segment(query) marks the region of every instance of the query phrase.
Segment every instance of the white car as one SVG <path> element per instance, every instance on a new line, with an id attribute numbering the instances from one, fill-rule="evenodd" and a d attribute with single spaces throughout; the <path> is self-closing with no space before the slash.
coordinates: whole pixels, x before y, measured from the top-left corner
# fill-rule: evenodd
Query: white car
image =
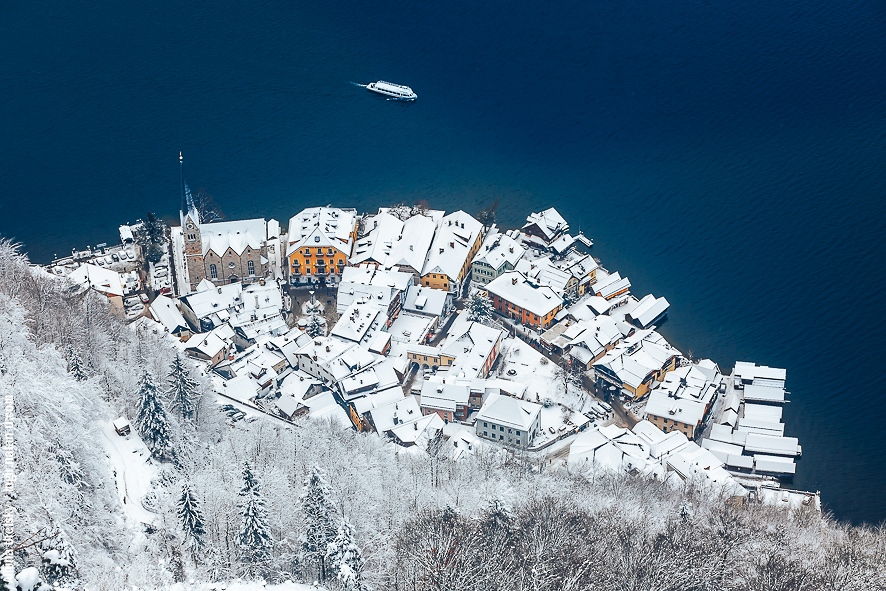
<path id="1" fill-rule="evenodd" d="M 119 253 L 119 258 L 122 260 L 126 260 L 129 258 L 125 250 L 121 250 Z"/>
<path id="2" fill-rule="evenodd" d="M 168 275 L 168 271 L 164 270 L 159 270 L 161 271 L 156 271 L 154 274 L 154 278 L 157 279 L 162 279 L 167 277 Z"/>
<path id="3" fill-rule="evenodd" d="M 104 258 L 100 257 L 99 257 L 95 259 L 95 261 L 99 266 L 103 266 L 105 265 L 105 261 Z"/>
<path id="4" fill-rule="evenodd" d="M 139 295 L 140 300 L 144 303 L 148 303 L 149 299 L 147 295 L 143 293 Z"/>
<path id="5" fill-rule="evenodd" d="M 106 255 L 104 258 L 106 264 L 110 265 L 114 262 L 112 257 L 110 256 L 112 255 Z"/>
<path id="6" fill-rule="evenodd" d="M 133 249 L 131 248 L 130 248 L 125 251 L 127 255 L 130 259 L 135 259 L 135 254 Z"/>
<path id="7" fill-rule="evenodd" d="M 136 304 L 140 303 L 140 299 L 136 296 L 129 296 L 123 300 L 124 304 L 124 306 L 129 307 L 133 306 Z"/>
<path id="8" fill-rule="evenodd" d="M 137 302 L 137 303 L 127 307 L 128 312 L 140 312 L 144 310 L 145 306 L 141 302 Z"/>

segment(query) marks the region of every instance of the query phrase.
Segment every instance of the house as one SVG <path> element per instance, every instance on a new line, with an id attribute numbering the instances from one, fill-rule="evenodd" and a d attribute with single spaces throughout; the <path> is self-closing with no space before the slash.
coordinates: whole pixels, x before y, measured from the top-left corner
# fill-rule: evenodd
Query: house
<path id="1" fill-rule="evenodd" d="M 559 213 L 555 208 L 550 208 L 541 212 L 533 212 L 527 217 L 526 222 L 521 229 L 521 233 L 524 241 L 530 245 L 547 249 L 560 238 L 568 232 L 569 226 L 565 219 Z"/>
<path id="2" fill-rule="evenodd" d="M 422 270 L 420 283 L 424 286 L 459 294 L 470 271 L 472 262 L 482 243 L 482 224 L 464 211 L 458 211 L 443 217 L 437 229 Z"/>
<path id="3" fill-rule="evenodd" d="M 299 416 L 307 415 L 310 410 L 305 401 L 323 391 L 323 386 L 320 381 L 303 372 L 292 372 L 281 383 L 278 390 L 280 395 L 275 401 L 276 408 L 285 419 L 292 420 Z"/>
<path id="4" fill-rule="evenodd" d="M 358 217 L 355 209 L 344 209 L 329 207 L 315 207 L 303 210 L 289 221 L 287 256 L 290 283 L 295 285 L 316 283 L 335 284 L 341 279 L 342 272 L 349 261 L 358 230 Z"/>
<path id="5" fill-rule="evenodd" d="M 70 272 L 66 277 L 84 289 L 91 289 L 106 296 L 111 304 L 118 309 L 123 310 L 123 296 L 130 292 L 124 284 L 124 279 L 121 274 L 111 269 L 83 262 L 79 267 Z"/>
<path id="6" fill-rule="evenodd" d="M 501 314 L 522 324 L 543 329 L 548 328 L 563 305 L 563 299 L 555 293 L 551 287 L 534 283 L 521 273 L 517 271 L 510 271 L 505 273 L 487 285 L 486 289 L 495 309 Z"/>
<path id="7" fill-rule="evenodd" d="M 361 299 L 352 302 L 344 311 L 329 334 L 345 341 L 353 342 L 368 348 L 369 343 L 386 327 L 387 323 L 386 309 L 379 306 L 374 302 Z"/>
<path id="8" fill-rule="evenodd" d="M 426 451 L 431 442 L 440 438 L 445 424 L 443 420 L 434 412 L 410 423 L 405 423 L 392 427 L 390 431 L 390 435 L 395 442 L 404 447 L 416 447 Z"/>
<path id="9" fill-rule="evenodd" d="M 191 331 L 187 322 L 176 305 L 176 302 L 170 298 L 161 294 L 156 297 L 154 301 L 150 303 L 150 311 L 152 318 L 164 326 L 165 329 L 172 335 L 185 340 L 191 336 Z"/>
<path id="10" fill-rule="evenodd" d="M 501 350 L 501 344 L 505 335 L 501 330 L 467 320 L 466 315 L 460 315 L 450 328 L 446 340 L 440 350 L 440 358 L 453 359 L 449 369 L 449 375 L 455 378 L 487 378 Z"/>
<path id="11" fill-rule="evenodd" d="M 205 279 L 217 286 L 237 282 L 255 282 L 265 278 L 269 272 L 267 243 L 268 239 L 267 222 L 263 219 L 253 219 L 223 222 L 203 223 L 189 193 L 180 215 L 181 227 L 172 228 L 173 246 L 177 266 L 185 275 L 179 279 L 179 291 L 186 293 L 196 290 L 199 283 Z"/>
<path id="12" fill-rule="evenodd" d="M 413 283 L 413 278 L 411 274 L 394 270 L 387 270 L 365 263 L 357 267 L 346 267 L 343 271 L 337 294 L 337 312 L 342 315 L 346 308 L 355 300 L 359 299 L 370 300 L 386 309 L 385 315 L 388 320 L 388 325 L 395 319 L 404 305 L 406 298 L 406 292 Z"/>
<path id="13" fill-rule="evenodd" d="M 470 395 L 470 386 L 463 384 L 451 384 L 425 380 L 422 385 L 419 404 L 423 413 L 428 414 L 434 413 L 447 422 L 467 420 L 470 409 L 469 401 Z"/>
<path id="14" fill-rule="evenodd" d="M 628 278 L 622 278 L 618 272 L 610 274 L 598 274 L 596 282 L 593 286 L 593 290 L 594 294 L 607 300 L 611 300 L 619 296 L 628 294 L 631 284 Z"/>
<path id="15" fill-rule="evenodd" d="M 655 298 L 652 294 L 648 294 L 641 299 L 637 305 L 629 312 L 624 316 L 627 320 L 635 324 L 641 328 L 647 328 L 665 316 L 669 307 L 669 302 L 663 297 L 659 298 Z"/>
<path id="16" fill-rule="evenodd" d="M 130 424 L 126 418 L 121 416 L 113 421 L 113 426 L 116 433 L 121 436 L 125 436 L 131 433 L 131 429 Z"/>
<path id="17" fill-rule="evenodd" d="M 265 334 L 277 335 L 285 333 L 287 329 L 282 319 L 282 295 L 279 285 L 275 282 L 249 284 L 236 283 L 199 290 L 179 299 L 182 314 L 194 328 L 200 331 L 206 331 L 225 323 L 230 323 L 234 328 L 243 327 L 241 337 L 253 342 L 257 336 Z"/>
<path id="18" fill-rule="evenodd" d="M 710 410 L 719 384 L 716 378 L 719 374 L 716 370 L 711 373 L 696 364 L 677 368 L 667 374 L 659 387 L 651 391 L 645 409 L 649 421 L 665 433 L 676 430 L 684 433 L 691 440 L 695 438 Z M 709 360 L 704 360 L 708 364 L 714 364 Z"/>
<path id="19" fill-rule="evenodd" d="M 435 234 L 438 221 L 425 214 L 419 214 L 408 218 L 404 222 L 401 234 L 393 242 L 387 260 L 383 266 L 388 269 L 395 269 L 399 271 L 412 274 L 416 279 L 420 278 L 425 262 L 428 257 Z"/>
<path id="20" fill-rule="evenodd" d="M 207 333 L 194 334 L 188 341 L 184 351 L 189 357 L 205 361 L 211 368 L 223 362 L 235 349 L 233 342 L 234 331 L 229 325 L 224 324 Z"/>
<path id="21" fill-rule="evenodd" d="M 478 412 L 475 423 L 476 435 L 481 438 L 519 447 L 529 447 L 540 430 L 541 405 L 503 395 L 491 394 Z"/>
<path id="22" fill-rule="evenodd" d="M 637 332 L 624 340 L 593 364 L 596 388 L 599 392 L 605 388 L 612 388 L 615 392 L 623 391 L 638 399 L 646 395 L 655 381 L 663 381 L 665 375 L 676 368 L 677 360 L 681 354 L 674 348 L 656 331 L 648 329 Z"/>
<path id="23" fill-rule="evenodd" d="M 449 292 L 416 285 L 412 285 L 407 289 L 403 306 L 404 310 L 412 314 L 433 317 L 439 319 L 447 317 L 453 308 L 453 294 Z"/>
<path id="24" fill-rule="evenodd" d="M 493 225 L 483 242 L 480 249 L 472 261 L 472 280 L 481 285 L 485 285 L 507 271 L 513 270 L 526 252 L 525 248 L 517 241 L 505 234 L 500 233 Z"/>

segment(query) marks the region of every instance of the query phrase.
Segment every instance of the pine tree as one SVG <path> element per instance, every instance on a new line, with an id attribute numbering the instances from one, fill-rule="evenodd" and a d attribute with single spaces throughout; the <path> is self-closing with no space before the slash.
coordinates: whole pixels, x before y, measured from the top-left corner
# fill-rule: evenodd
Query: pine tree
<path id="1" fill-rule="evenodd" d="M 273 544 L 267 525 L 267 515 L 264 500 L 260 493 L 259 482 L 253 473 L 248 461 L 244 466 L 243 474 L 244 486 L 239 493 L 241 500 L 239 504 L 241 511 L 242 519 L 238 542 L 243 559 L 250 565 L 250 572 L 254 575 L 255 569 L 265 566 L 269 558 L 269 551 Z"/>
<path id="2" fill-rule="evenodd" d="M 326 553 L 329 543 L 335 540 L 338 530 L 338 514 L 332 501 L 332 496 L 323 470 L 316 466 L 309 472 L 304 484 L 304 489 L 300 499 L 301 508 L 306 527 L 301 537 L 302 551 L 307 560 L 316 563 L 318 570 L 318 580 L 322 583 L 327 579 Z"/>
<path id="3" fill-rule="evenodd" d="M 362 552 L 355 542 L 352 528 L 347 520 L 342 519 L 335 539 L 327 545 L 326 559 L 329 576 L 335 576 L 342 588 L 347 591 L 360 591 L 364 589 L 363 576 L 364 561 Z"/>
<path id="4" fill-rule="evenodd" d="M 171 365 L 167 380 L 168 387 L 166 393 L 173 411 L 177 412 L 181 418 L 191 420 L 195 419 L 199 399 L 198 384 L 193 378 L 185 361 L 180 354 L 176 353 Z"/>
<path id="5" fill-rule="evenodd" d="M 71 347 L 69 356 L 68 371 L 77 381 L 85 381 L 88 377 L 85 364 L 77 351 L 72 348 Z"/>
<path id="6" fill-rule="evenodd" d="M 325 336 L 325 328 L 320 318 L 316 313 L 312 313 L 309 320 L 305 330 L 308 335 L 312 337 Z"/>
<path id="7" fill-rule="evenodd" d="M 156 387 L 150 374 L 147 369 L 143 369 L 139 381 L 139 398 L 135 424 L 140 436 L 151 452 L 153 456 L 159 459 L 168 459 L 173 456 L 170 427 L 167 415 L 159 399 Z"/>
<path id="8" fill-rule="evenodd" d="M 467 306 L 468 320 L 488 325 L 492 320 L 493 315 L 492 308 L 492 304 L 490 299 L 476 293 L 471 295 Z"/>
<path id="9" fill-rule="evenodd" d="M 177 515 L 180 522 L 185 533 L 187 544 L 191 549 L 192 557 L 195 561 L 202 550 L 204 545 L 205 525 L 204 517 L 200 508 L 200 505 L 193 492 L 189 484 L 185 484 L 183 488 L 182 494 L 177 504 Z"/>

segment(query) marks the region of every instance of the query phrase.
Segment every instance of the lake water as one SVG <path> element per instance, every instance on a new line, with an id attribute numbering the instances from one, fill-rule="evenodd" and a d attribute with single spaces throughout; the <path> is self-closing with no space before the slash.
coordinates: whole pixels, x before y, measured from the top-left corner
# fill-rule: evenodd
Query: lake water
<path id="1" fill-rule="evenodd" d="M 634 293 L 666 296 L 673 305 L 662 331 L 682 351 L 713 358 L 726 371 L 737 358 L 787 368 L 791 402 L 784 411 L 788 435 L 799 436 L 804 452 L 793 486 L 822 491 L 825 507 L 844 520 L 878 522 L 886 519 L 886 445 L 881 435 L 886 399 L 880 386 L 884 362 L 884 202 L 886 187 L 886 5 L 881 1 L 786 0 L 782 2 L 634 1 L 571 3 L 377 1 L 365 7 L 343 2 L 135 3 L 38 0 L 6 6 L 0 49 L 1 187 L 0 234 L 20 240 L 35 261 L 115 238 L 117 225 L 152 212 L 175 218 L 179 202 L 178 151 L 184 151 L 186 176 L 192 189 L 205 188 L 230 219 L 263 216 L 286 220 L 304 206 L 330 203 L 366 211 L 390 203 L 427 199 L 434 208 L 477 210 L 498 198 L 500 225 L 516 226 L 533 210 L 553 205 L 596 242 L 594 254 L 632 280 Z M 411 85 L 420 98 L 412 104 L 393 103 L 353 85 L 380 79 Z"/>

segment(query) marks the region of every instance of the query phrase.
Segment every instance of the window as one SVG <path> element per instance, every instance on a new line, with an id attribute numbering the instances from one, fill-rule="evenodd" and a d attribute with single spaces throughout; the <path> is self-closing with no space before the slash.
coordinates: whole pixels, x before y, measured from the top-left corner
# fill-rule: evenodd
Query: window
<path id="1" fill-rule="evenodd" d="M 322 255 L 322 248 L 317 248 L 317 253 L 318 255 Z M 319 237 L 317 237 L 316 241 L 319 241 Z"/>
<path id="2" fill-rule="evenodd" d="M 484 428 L 487 427 L 488 427 L 488 426 L 487 422 L 484 422 L 483 424 Z"/>
<path id="3" fill-rule="evenodd" d="M 503 440 L 504 438 L 504 436 L 503 435 L 499 435 L 499 440 Z"/>
<path id="4" fill-rule="evenodd" d="M 483 431 L 483 435 L 484 437 L 488 437 L 488 435 L 487 431 Z"/>
<path id="5" fill-rule="evenodd" d="M 188 241 L 192 241 L 196 240 L 196 234 L 189 234 L 187 235 L 187 239 Z"/>
<path id="6" fill-rule="evenodd" d="M 247 263 L 248 273 L 251 277 L 255 275 L 255 268 L 254 261 L 250 260 Z"/>
<path id="7" fill-rule="evenodd" d="M 327 254 L 329 255 L 333 255 L 333 250 L 332 248 L 328 248 L 327 250 Z"/>
<path id="8" fill-rule="evenodd" d="M 217 267 L 214 263 L 209 266 L 210 275 L 211 279 L 216 279 L 218 278 Z"/>
<path id="9" fill-rule="evenodd" d="M 516 436 L 518 436 L 518 438 L 521 434 L 521 433 L 518 429 L 516 432 Z"/>

